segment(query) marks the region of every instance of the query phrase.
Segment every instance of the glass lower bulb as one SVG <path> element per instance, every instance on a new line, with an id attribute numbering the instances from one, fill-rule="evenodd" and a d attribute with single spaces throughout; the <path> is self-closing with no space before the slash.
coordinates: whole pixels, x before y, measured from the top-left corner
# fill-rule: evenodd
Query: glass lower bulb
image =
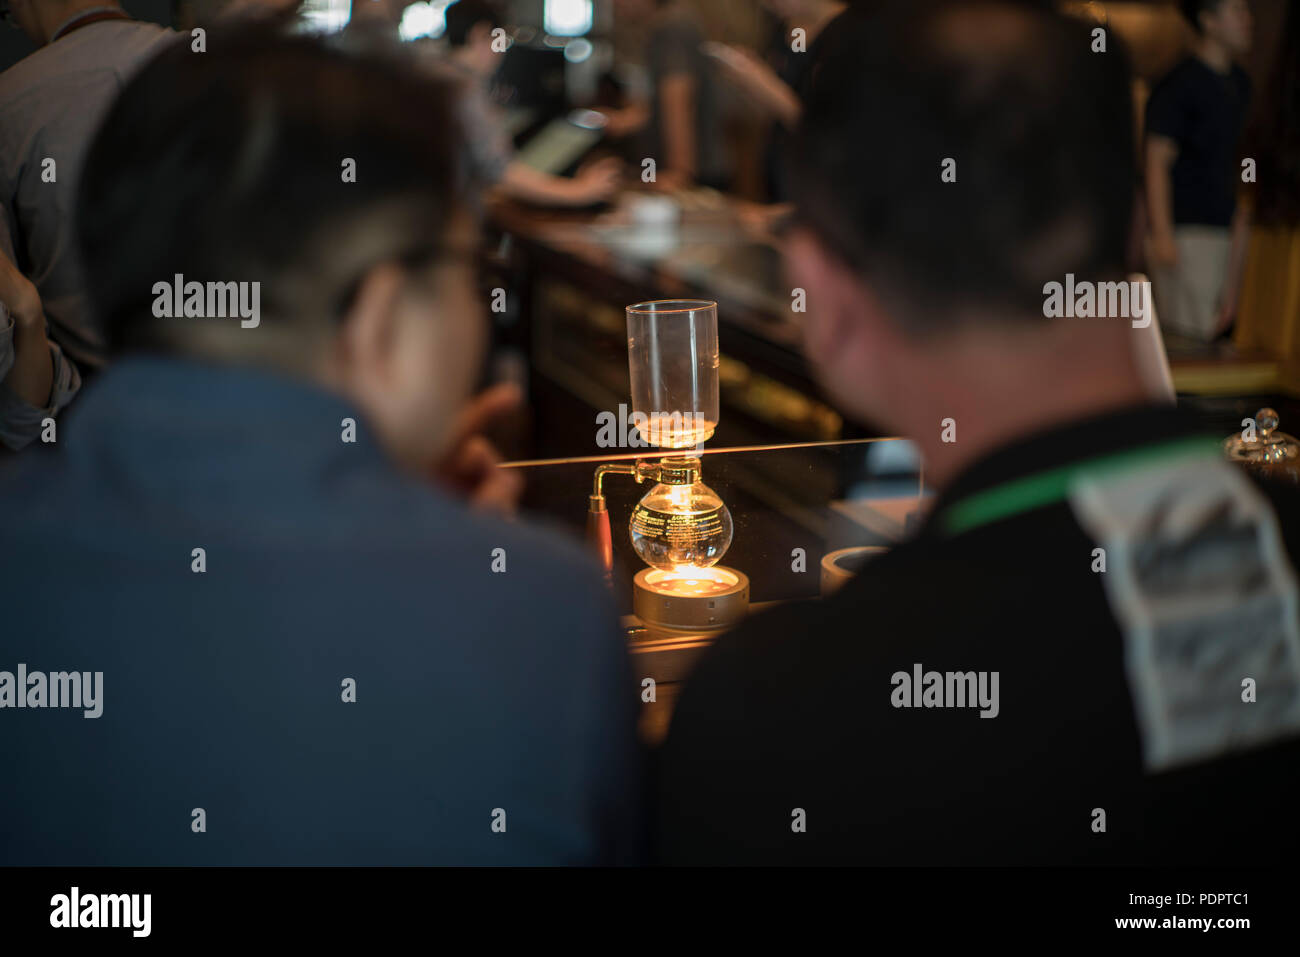
<path id="1" fill-rule="evenodd" d="M 728 549 L 732 539 L 733 525 L 729 510 L 717 494 L 700 481 L 687 485 L 656 484 L 638 503 L 633 511 L 630 526 L 632 544 L 638 556 L 648 565 L 668 572 L 685 567 L 708 567 L 717 563 Z"/>

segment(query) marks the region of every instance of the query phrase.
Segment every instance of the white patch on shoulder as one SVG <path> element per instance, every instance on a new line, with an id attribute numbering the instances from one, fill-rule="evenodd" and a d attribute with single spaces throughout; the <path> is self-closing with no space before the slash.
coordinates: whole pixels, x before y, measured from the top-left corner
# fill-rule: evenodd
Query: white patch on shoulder
<path id="1" fill-rule="evenodd" d="M 1085 475 L 1071 485 L 1069 499 L 1078 522 L 1106 549 L 1107 569 L 1101 575 L 1109 604 L 1123 634 L 1128 682 L 1136 707 L 1146 769 L 1158 771 L 1269 743 L 1300 732 L 1300 592 L 1271 506 L 1246 475 L 1224 460 L 1196 456 L 1129 471 Z M 1255 681 L 1255 701 L 1243 700 L 1243 679 Z"/>

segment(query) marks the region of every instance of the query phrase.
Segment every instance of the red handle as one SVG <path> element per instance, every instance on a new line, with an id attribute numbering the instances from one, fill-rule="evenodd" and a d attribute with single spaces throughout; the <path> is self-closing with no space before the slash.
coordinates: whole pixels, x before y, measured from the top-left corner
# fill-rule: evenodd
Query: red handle
<path id="1" fill-rule="evenodd" d="M 596 552 L 600 560 L 607 583 L 612 582 L 613 559 L 612 548 L 612 540 L 609 514 L 606 509 L 593 507 L 588 511 L 586 528 L 588 541 Z"/>

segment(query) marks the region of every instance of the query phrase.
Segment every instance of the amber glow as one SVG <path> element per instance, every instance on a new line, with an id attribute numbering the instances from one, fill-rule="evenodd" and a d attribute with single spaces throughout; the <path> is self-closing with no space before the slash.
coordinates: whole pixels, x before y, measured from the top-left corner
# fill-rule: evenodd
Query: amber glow
<path id="1" fill-rule="evenodd" d="M 678 566 L 671 571 L 656 569 L 646 576 L 645 581 L 646 586 L 659 593 L 691 597 L 703 597 L 727 592 L 737 584 L 739 580 L 735 574 L 724 568 L 712 567 Z"/>
<path id="2" fill-rule="evenodd" d="M 678 485 L 670 487 L 670 501 L 675 511 L 686 512 L 690 510 L 692 485 Z"/>

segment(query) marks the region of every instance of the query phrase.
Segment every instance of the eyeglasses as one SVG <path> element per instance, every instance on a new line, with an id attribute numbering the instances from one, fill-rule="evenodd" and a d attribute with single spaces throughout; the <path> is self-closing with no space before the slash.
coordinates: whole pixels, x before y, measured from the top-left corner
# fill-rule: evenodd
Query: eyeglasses
<path id="1" fill-rule="evenodd" d="M 411 273 L 446 263 L 460 264 L 473 272 L 476 285 L 482 286 L 482 254 L 476 247 L 461 247 L 438 244 L 420 245 L 404 255 L 394 256 L 394 261 Z M 335 314 L 338 319 L 345 316 L 355 303 L 365 276 L 369 268 L 345 287 L 335 304 Z"/>

